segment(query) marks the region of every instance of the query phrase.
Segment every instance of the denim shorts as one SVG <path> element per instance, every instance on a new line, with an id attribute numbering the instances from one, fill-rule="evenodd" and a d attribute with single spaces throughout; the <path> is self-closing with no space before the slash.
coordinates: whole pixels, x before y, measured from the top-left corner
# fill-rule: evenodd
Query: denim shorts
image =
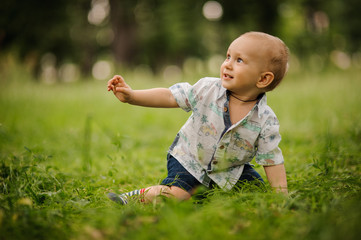
<path id="1" fill-rule="evenodd" d="M 161 183 L 161 185 L 174 186 L 180 187 L 188 192 L 190 192 L 194 189 L 202 184 L 181 165 L 172 155 L 168 154 L 167 159 L 167 165 L 168 175 Z M 238 181 L 240 183 L 244 181 L 253 181 L 257 180 L 263 182 L 262 178 L 257 171 L 253 169 L 253 167 L 249 164 L 245 164 L 242 174 Z M 211 182 L 210 184 L 211 188 L 216 185 Z"/>

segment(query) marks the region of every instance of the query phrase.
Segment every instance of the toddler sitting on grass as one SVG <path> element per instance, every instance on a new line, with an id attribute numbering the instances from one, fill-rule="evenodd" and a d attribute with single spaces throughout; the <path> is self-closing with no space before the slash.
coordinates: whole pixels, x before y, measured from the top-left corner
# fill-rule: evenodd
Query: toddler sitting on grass
<path id="1" fill-rule="evenodd" d="M 158 185 L 145 188 L 122 194 L 109 193 L 108 197 L 112 200 L 121 204 L 127 204 L 130 196 L 137 195 L 142 202 L 150 202 L 160 195 L 185 200 L 189 199 L 195 192 L 196 188 L 202 185 L 210 188 L 217 186 L 225 190 L 229 190 L 245 181 L 263 181 L 260 175 L 254 170 L 249 162 L 254 158 L 258 164 L 263 165 L 269 184 L 277 191 L 287 194 L 287 183 L 283 156 L 279 146 L 281 138 L 279 131 L 279 123 L 275 114 L 267 104 L 266 92 L 273 90 L 282 80 L 287 70 L 288 64 L 288 47 L 278 38 L 262 32 L 248 32 L 235 39 L 229 46 L 225 60 L 220 68 L 220 78 L 203 78 L 193 85 L 186 83 L 179 83 L 167 88 L 158 88 L 143 90 L 134 90 L 126 83 L 122 77 L 117 75 L 108 81 L 107 87 L 121 102 L 139 106 L 163 108 L 181 108 L 186 111 L 192 111 L 192 114 L 177 134 L 168 152 L 167 161 L 168 176 Z"/>

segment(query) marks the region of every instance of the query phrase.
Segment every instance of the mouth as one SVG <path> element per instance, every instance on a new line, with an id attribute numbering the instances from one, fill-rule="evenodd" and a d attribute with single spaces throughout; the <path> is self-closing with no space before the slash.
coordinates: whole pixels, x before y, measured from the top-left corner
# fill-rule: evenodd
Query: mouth
<path id="1" fill-rule="evenodd" d="M 224 80 L 228 80 L 233 79 L 233 76 L 229 75 L 230 74 L 223 73 L 223 78 Z"/>

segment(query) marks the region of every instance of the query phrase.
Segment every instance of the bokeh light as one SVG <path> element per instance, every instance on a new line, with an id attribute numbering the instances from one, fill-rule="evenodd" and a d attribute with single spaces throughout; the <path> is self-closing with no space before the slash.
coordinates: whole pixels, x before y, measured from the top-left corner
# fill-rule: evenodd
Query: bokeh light
<path id="1" fill-rule="evenodd" d="M 92 72 L 93 77 L 98 80 L 104 80 L 110 77 L 112 72 L 112 66 L 110 62 L 103 60 L 99 61 L 98 61 L 93 65 Z"/>
<path id="2" fill-rule="evenodd" d="M 350 56 L 346 53 L 342 51 L 336 50 L 334 51 L 332 51 L 330 56 L 333 63 L 338 67 L 342 69 L 348 69 L 351 65 L 351 60 Z"/>
<path id="3" fill-rule="evenodd" d="M 99 25 L 108 17 L 110 10 L 110 8 L 108 0 L 93 0 L 92 3 L 92 7 L 88 14 L 88 22 L 94 25 Z"/>
<path id="4" fill-rule="evenodd" d="M 73 82 L 79 79 L 80 75 L 80 71 L 78 66 L 76 64 L 70 63 L 66 63 L 62 65 L 59 70 L 59 78 L 64 82 Z"/>
<path id="5" fill-rule="evenodd" d="M 218 77 L 220 73 L 220 67 L 224 61 L 225 60 L 225 56 L 221 55 L 214 55 L 209 59 L 207 64 L 209 73 L 213 75 L 214 76 Z"/>
<path id="6" fill-rule="evenodd" d="M 172 65 L 170 65 L 166 67 L 165 68 L 163 71 L 163 76 L 164 80 L 178 81 L 181 80 L 182 76 L 182 71 L 178 66 Z"/>
<path id="7" fill-rule="evenodd" d="M 221 5 L 221 4 L 216 1 L 207 1 L 203 6 L 203 14 L 205 18 L 211 21 L 216 21 L 220 19 L 222 17 L 223 13 L 223 9 Z"/>
<path id="8" fill-rule="evenodd" d="M 56 82 L 57 80 L 57 71 L 55 67 L 56 63 L 57 60 L 55 55 L 52 53 L 48 52 L 42 56 L 40 61 L 41 71 L 40 76 L 42 81 L 48 84 L 51 84 Z"/>

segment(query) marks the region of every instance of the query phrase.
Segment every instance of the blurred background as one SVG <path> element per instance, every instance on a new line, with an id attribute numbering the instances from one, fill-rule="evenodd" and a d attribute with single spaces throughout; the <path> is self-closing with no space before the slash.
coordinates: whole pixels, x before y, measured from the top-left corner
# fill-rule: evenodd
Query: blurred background
<path id="1" fill-rule="evenodd" d="M 6 81 L 17 66 L 22 66 L 22 70 L 31 75 L 34 81 L 40 81 L 50 83 L 95 79 L 104 80 L 115 74 L 131 70 L 143 76 L 157 75 L 166 78 L 180 78 L 189 74 L 218 76 L 219 66 L 223 60 L 228 46 L 233 39 L 247 31 L 262 31 L 281 37 L 291 50 L 291 71 L 322 71 L 331 67 L 340 69 L 361 68 L 361 19 L 359 15 L 361 0 L 221 0 L 217 1 L 195 0 L 61 0 L 54 1 L 44 0 L 1 0 L 0 5 L 0 61 L 1 81 Z"/>

